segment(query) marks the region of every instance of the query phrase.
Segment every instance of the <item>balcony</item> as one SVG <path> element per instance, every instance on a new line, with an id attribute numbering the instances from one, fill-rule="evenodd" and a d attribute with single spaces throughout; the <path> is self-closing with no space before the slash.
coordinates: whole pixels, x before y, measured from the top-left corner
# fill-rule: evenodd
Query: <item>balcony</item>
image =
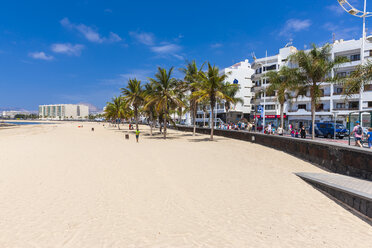
<path id="1" fill-rule="evenodd" d="M 316 112 L 330 112 L 330 109 L 316 109 Z"/>
<path id="2" fill-rule="evenodd" d="M 364 86 L 364 91 L 372 91 L 372 84 L 369 84 L 367 85 Z"/>
<path id="3" fill-rule="evenodd" d="M 347 107 L 343 108 L 334 108 L 334 110 L 346 111 L 355 110 L 359 110 L 359 107 L 351 107 L 345 108 Z"/>
<path id="4" fill-rule="evenodd" d="M 295 112 L 302 111 L 309 112 L 312 110 L 306 109 L 289 109 L 288 112 Z"/>

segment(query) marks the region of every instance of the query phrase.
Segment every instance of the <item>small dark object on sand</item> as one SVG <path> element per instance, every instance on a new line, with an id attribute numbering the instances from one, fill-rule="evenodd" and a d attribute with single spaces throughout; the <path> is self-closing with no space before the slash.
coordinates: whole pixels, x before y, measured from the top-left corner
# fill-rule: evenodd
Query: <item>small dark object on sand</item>
<path id="1" fill-rule="evenodd" d="M 94 128 L 91 128 L 91 131 L 94 131 Z"/>
<path id="2" fill-rule="evenodd" d="M 129 134 L 125 134 L 125 139 L 129 139 Z"/>

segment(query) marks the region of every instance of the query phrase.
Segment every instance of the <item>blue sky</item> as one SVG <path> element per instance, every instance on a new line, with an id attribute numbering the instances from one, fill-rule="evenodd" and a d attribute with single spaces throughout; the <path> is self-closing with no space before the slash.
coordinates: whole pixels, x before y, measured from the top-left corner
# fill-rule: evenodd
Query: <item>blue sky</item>
<path id="1" fill-rule="evenodd" d="M 135 77 L 145 82 L 147 77 L 152 77 L 158 66 L 168 68 L 172 66 L 179 68 L 183 66 L 186 60 L 195 60 L 199 63 L 208 61 L 222 68 L 247 58 L 252 61 L 251 53 L 255 51 L 256 57 L 263 57 L 267 49 L 269 55 L 273 55 L 291 39 L 297 48 L 302 49 L 311 43 L 322 44 L 332 41 L 332 33 L 336 34 L 336 39 L 346 39 L 359 38 L 361 34 L 361 20 L 344 12 L 335 0 L 267 0 L 263 1 L 249 0 L 223 1 L 216 0 L 190 1 L 116 1 L 112 0 L 100 1 L 79 0 L 31 1 L 2 1 L 0 12 L 0 108 L 9 108 L 13 107 L 36 110 L 39 104 L 66 103 L 89 103 L 101 108 L 112 96 L 121 94 L 119 89 L 125 86 L 128 78 Z M 357 7 L 361 8 L 363 0 L 349 0 Z M 181 73 L 176 70 L 175 76 L 182 77 Z"/>

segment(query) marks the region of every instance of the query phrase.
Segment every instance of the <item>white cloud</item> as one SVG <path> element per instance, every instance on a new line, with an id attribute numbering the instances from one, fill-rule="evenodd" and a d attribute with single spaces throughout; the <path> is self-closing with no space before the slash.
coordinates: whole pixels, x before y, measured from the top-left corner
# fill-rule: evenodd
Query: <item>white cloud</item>
<path id="1" fill-rule="evenodd" d="M 138 80 L 143 81 L 141 82 L 147 81 L 148 77 L 150 77 L 152 76 L 154 72 L 151 70 L 137 69 L 133 69 L 135 70 L 128 71 L 127 73 L 119 74 L 116 78 L 106 79 L 100 80 L 102 85 L 107 85 L 124 86 L 130 78 L 131 79 L 135 78 Z"/>
<path id="2" fill-rule="evenodd" d="M 84 46 L 79 44 L 73 45 L 69 43 L 55 43 L 57 44 L 52 44 L 51 49 L 51 50 L 56 53 L 61 53 L 65 54 L 70 55 L 80 56 L 81 52 L 84 47 Z"/>
<path id="3" fill-rule="evenodd" d="M 179 51 L 180 49 L 181 51 L 181 47 L 175 44 L 165 44 L 163 45 L 151 47 L 151 50 L 156 53 L 163 54 L 171 54 Z"/>
<path id="4" fill-rule="evenodd" d="M 213 43 L 215 44 L 211 44 L 210 46 L 212 49 L 219 48 L 223 46 L 221 43 Z"/>
<path id="5" fill-rule="evenodd" d="M 335 34 L 335 38 L 338 39 L 342 39 L 359 38 L 361 30 L 360 31 L 359 27 L 353 26 L 349 27 L 342 25 L 336 25 L 333 23 L 328 22 L 323 25 L 323 28 Z"/>
<path id="6" fill-rule="evenodd" d="M 53 60 L 54 58 L 53 56 L 49 56 L 47 55 L 43 52 L 31 52 L 33 53 L 29 53 L 29 56 L 35 59 L 48 60 Z"/>
<path id="7" fill-rule="evenodd" d="M 110 33 L 108 40 L 108 41 L 113 42 L 118 42 L 122 40 L 122 39 L 118 34 L 111 32 Z"/>
<path id="8" fill-rule="evenodd" d="M 114 42 L 121 41 L 121 40 L 120 36 L 112 32 L 110 32 L 110 37 L 108 38 L 103 37 L 96 31 L 92 28 L 83 24 L 75 24 L 70 22 L 68 18 L 63 18 L 60 22 L 63 27 L 70 29 L 75 30 L 82 34 L 88 41 L 98 43 L 102 43 L 106 41 L 110 42 Z"/>
<path id="9" fill-rule="evenodd" d="M 326 6 L 327 9 L 333 13 L 337 15 L 342 15 L 340 14 L 346 13 L 342 7 L 338 4 L 336 4 L 332 5 Z"/>
<path id="10" fill-rule="evenodd" d="M 308 19 L 303 20 L 297 19 L 288 19 L 285 25 L 280 32 L 279 35 L 284 36 L 290 36 L 295 32 L 297 32 L 308 29 L 311 25 L 311 21 Z"/>
<path id="11" fill-rule="evenodd" d="M 146 45 L 150 46 L 154 45 L 155 39 L 154 35 L 152 33 L 140 32 L 130 32 L 129 34 L 139 42 Z"/>

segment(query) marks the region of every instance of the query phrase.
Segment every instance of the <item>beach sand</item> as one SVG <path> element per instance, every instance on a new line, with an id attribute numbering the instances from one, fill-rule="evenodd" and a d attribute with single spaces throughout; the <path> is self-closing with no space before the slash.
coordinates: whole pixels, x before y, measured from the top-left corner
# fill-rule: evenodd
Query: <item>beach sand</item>
<path id="1" fill-rule="evenodd" d="M 79 123 L 68 122 L 58 124 L 31 126 L 0 130 L 0 247 L 91 247 L 289 247 L 372 247 L 372 227 L 293 174 L 297 172 L 323 172 L 318 167 L 285 153 L 258 145 L 216 136 L 216 142 L 207 141 L 210 136 L 170 131 L 169 139 L 163 140 L 156 129 L 156 136 L 150 137 L 147 127 L 143 127 L 138 145 L 126 124 L 124 131 L 106 127 L 96 123 L 92 124 L 84 123 L 84 128 L 78 128 Z M 130 140 L 123 139 L 126 133 L 130 134 Z"/>

